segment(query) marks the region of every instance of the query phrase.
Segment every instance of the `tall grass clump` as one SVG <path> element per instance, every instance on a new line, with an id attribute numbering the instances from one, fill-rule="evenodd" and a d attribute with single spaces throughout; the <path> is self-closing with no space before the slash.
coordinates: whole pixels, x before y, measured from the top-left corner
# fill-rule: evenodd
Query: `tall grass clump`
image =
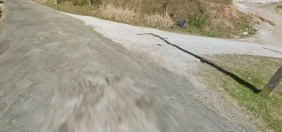
<path id="1" fill-rule="evenodd" d="M 207 8 L 204 13 L 200 16 L 196 13 L 192 14 L 190 18 L 190 27 L 192 28 L 196 28 L 194 27 L 201 29 L 203 29 L 208 26 L 209 22 L 208 17 L 209 17 L 209 13 L 207 13 Z"/>

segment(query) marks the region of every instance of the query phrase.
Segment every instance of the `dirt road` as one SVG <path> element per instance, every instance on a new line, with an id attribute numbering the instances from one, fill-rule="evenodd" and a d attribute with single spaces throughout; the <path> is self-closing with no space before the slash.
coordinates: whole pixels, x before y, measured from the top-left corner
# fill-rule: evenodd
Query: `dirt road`
<path id="1" fill-rule="evenodd" d="M 239 0 L 234 0 L 233 2 L 238 8 L 238 10 L 254 16 L 255 20 L 259 22 L 260 23 L 259 25 L 255 25 L 255 27 L 258 31 L 257 34 L 249 38 L 238 39 L 240 40 L 238 41 L 244 41 L 261 44 L 262 45 L 269 45 L 273 46 L 282 47 L 281 40 L 282 42 L 282 11 L 281 9 L 277 9 L 278 4 L 276 3 L 282 2 L 281 0 L 253 0 L 249 1 Z"/>
<path id="2" fill-rule="evenodd" d="M 52 96 L 51 91 L 66 84 L 74 77 L 81 77 L 101 74 L 116 73 L 130 76 L 136 80 L 139 87 L 152 102 L 157 106 L 169 109 L 181 116 L 187 120 L 184 131 L 207 131 L 211 132 L 228 131 L 245 131 L 229 121 L 229 120 L 217 114 L 192 98 L 194 86 L 186 78 L 165 69 L 160 66 L 143 60 L 142 56 L 136 56 L 118 44 L 104 37 L 87 26 L 81 21 L 63 14 L 59 12 L 33 2 L 29 0 L 8 0 L 6 3 L 7 9 L 4 27 L 0 41 L 0 132 L 18 132 L 31 131 L 36 125 L 40 118 L 44 116 L 44 111 L 48 105 L 48 98 Z"/>
<path id="3" fill-rule="evenodd" d="M 269 24 L 264 22 L 265 26 L 269 26 L 270 30 L 259 29 L 258 34 L 251 38 L 237 39 L 224 39 L 204 37 L 200 36 L 186 35 L 162 31 L 150 28 L 133 26 L 129 25 L 100 19 L 93 17 L 76 15 L 62 12 L 62 13 L 84 21 L 84 24 L 92 27 L 94 31 L 101 33 L 104 36 L 120 44 L 127 49 L 151 62 L 162 66 L 173 72 L 180 74 L 184 76 L 195 85 L 194 90 L 191 90 L 191 95 L 195 98 L 205 103 L 205 104 L 219 113 L 229 118 L 233 121 L 247 128 L 254 128 L 254 125 L 250 121 L 247 115 L 244 115 L 234 108 L 217 98 L 217 93 L 210 92 L 206 85 L 201 82 L 202 77 L 199 77 L 199 67 L 204 65 L 207 69 L 210 65 L 205 65 L 203 58 L 216 54 L 238 54 L 249 55 L 264 56 L 282 58 L 281 52 L 282 50 L 280 42 L 281 36 L 277 27 L 281 24 L 278 20 L 275 27 Z M 248 2 L 243 0 L 239 0 L 237 4 L 243 4 Z M 273 18 L 279 18 L 275 14 Z M 267 19 L 272 20 L 268 17 L 264 17 Z M 209 58 L 205 59 L 209 62 Z M 260 9 L 259 7 L 254 9 Z M 237 42 L 239 41 L 245 41 L 243 42 Z"/>

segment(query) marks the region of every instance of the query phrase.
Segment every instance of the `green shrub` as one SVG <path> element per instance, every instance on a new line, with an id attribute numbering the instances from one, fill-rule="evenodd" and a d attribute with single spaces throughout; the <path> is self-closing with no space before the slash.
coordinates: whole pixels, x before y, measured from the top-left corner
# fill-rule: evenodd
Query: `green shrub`
<path id="1" fill-rule="evenodd" d="M 79 5 L 79 4 L 78 0 L 73 0 L 73 4 L 74 6 Z"/>
<path id="2" fill-rule="evenodd" d="M 57 2 L 58 4 L 63 2 L 64 1 L 68 1 L 66 0 L 57 0 Z"/>
<path id="3" fill-rule="evenodd" d="M 72 1 L 74 6 L 76 6 L 79 5 L 77 6 L 89 5 L 89 0 L 69 0 Z M 94 4 L 97 5 L 102 3 L 102 0 L 90 0 L 90 4 Z M 65 0 L 60 0 L 63 1 Z"/>
<path id="4" fill-rule="evenodd" d="M 169 15 L 172 17 L 174 17 L 175 13 L 175 11 L 172 11 Z"/>
<path id="5" fill-rule="evenodd" d="M 102 0 L 91 0 L 92 5 L 93 4 L 97 4 L 96 5 L 102 4 Z"/>
<path id="6" fill-rule="evenodd" d="M 201 29 L 206 28 L 204 27 L 208 26 L 208 21 L 209 23 L 208 19 L 209 15 L 207 12 L 207 8 L 204 13 L 200 16 L 197 14 L 196 13 L 191 15 L 190 20 L 190 27 L 195 27 Z"/>

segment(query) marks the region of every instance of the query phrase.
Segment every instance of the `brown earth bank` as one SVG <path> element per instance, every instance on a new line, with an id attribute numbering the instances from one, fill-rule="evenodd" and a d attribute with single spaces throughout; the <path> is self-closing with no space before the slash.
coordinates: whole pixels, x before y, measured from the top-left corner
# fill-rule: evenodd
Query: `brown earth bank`
<path id="1" fill-rule="evenodd" d="M 142 26 L 151 26 L 164 29 L 169 31 L 171 26 L 176 20 L 183 19 L 187 21 L 186 25 L 187 29 L 180 30 L 180 32 L 199 34 L 204 36 L 232 38 L 235 36 L 238 37 L 243 37 L 251 35 L 255 33 L 255 31 L 252 27 L 253 22 L 251 16 L 238 12 L 235 6 L 233 5 L 232 0 L 57 0 L 57 5 L 54 0 L 50 0 L 46 3 L 57 9 L 68 12 L 83 15 L 95 16 L 100 18 Z M 41 3 L 45 0 L 35 0 Z M 248 34 L 242 34 L 242 32 L 248 32 Z"/>

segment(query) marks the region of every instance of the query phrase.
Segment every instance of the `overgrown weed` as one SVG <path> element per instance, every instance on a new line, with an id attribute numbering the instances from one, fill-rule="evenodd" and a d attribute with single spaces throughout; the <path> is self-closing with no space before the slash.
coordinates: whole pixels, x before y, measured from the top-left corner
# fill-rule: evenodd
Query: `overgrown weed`
<path id="1" fill-rule="evenodd" d="M 191 28 L 195 28 L 195 27 L 200 29 L 202 30 L 206 27 L 207 27 L 209 23 L 207 22 L 209 22 L 208 18 L 209 20 L 208 16 L 209 18 L 209 13 L 207 12 L 207 8 L 206 8 L 203 14 L 202 13 L 200 17 L 197 13 L 192 14 L 190 18 L 190 26 Z"/>

